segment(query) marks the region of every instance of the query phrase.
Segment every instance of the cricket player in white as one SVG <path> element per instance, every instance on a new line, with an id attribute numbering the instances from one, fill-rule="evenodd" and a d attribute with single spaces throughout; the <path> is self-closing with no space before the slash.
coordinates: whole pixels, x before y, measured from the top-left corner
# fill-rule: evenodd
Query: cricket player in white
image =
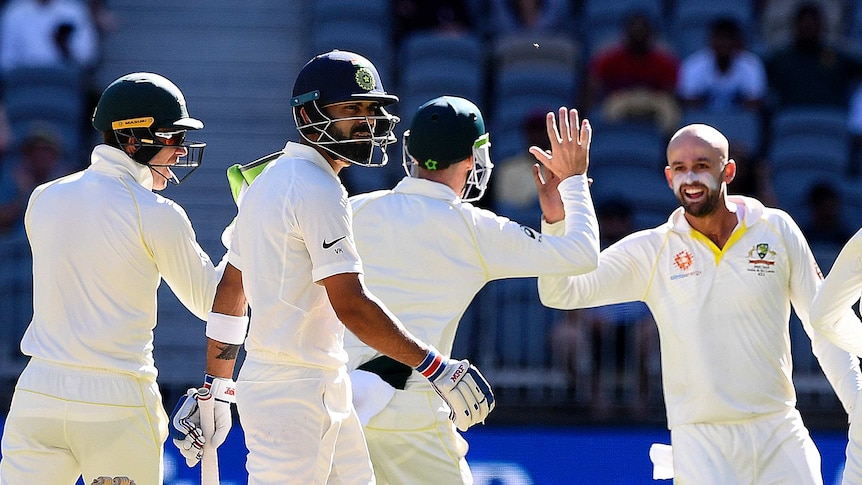
<path id="1" fill-rule="evenodd" d="M 153 73 L 133 73 L 116 80 L 104 90 L 93 117 L 93 126 L 103 134 L 104 142 L 93 149 L 89 169 L 38 186 L 31 195 L 24 219 L 33 256 L 34 316 L 21 341 L 22 352 L 31 357 L 17 384 L 3 434 L 0 484 L 13 485 L 32 483 L 72 485 L 81 476 L 86 484 L 100 476 L 126 476 L 139 485 L 160 485 L 163 477 L 163 445 L 168 433 L 168 419 L 162 405 L 153 356 L 153 330 L 156 324 L 156 292 L 162 278 L 190 311 L 204 320 L 212 305 L 218 279 L 217 271 L 197 242 L 190 222 L 180 206 L 152 191 L 164 189 L 169 180 L 179 182 L 171 169 L 181 165 L 193 169 L 199 164 L 204 143 L 184 143 L 186 130 L 199 130 L 204 124 L 189 116 L 182 93 L 171 81 Z"/>
<path id="2" fill-rule="evenodd" d="M 818 290 L 810 309 L 810 319 L 812 327 L 823 334 L 840 347 L 857 356 L 862 356 L 862 325 L 851 307 L 859 301 L 862 290 L 862 230 L 859 230 L 844 246 L 834 262 L 830 271 Z M 858 485 L 862 483 L 862 423 L 860 414 L 862 406 L 856 406 L 850 423 L 843 480 L 844 485 Z"/>
<path id="3" fill-rule="evenodd" d="M 728 155 L 728 140 L 711 126 L 694 124 L 678 130 L 667 146 L 666 180 L 682 205 L 663 226 L 631 234 L 602 252 L 597 271 L 586 275 L 538 278 L 542 303 L 560 309 L 582 308 L 631 301 L 645 301 L 656 319 L 660 337 L 664 392 L 673 451 L 676 484 L 821 484 L 820 456 L 796 408 L 788 323 L 792 304 L 812 342 L 812 350 L 847 412 L 854 409 L 860 373 L 857 359 L 829 342 L 809 325 L 809 307 L 822 277 L 798 225 L 783 211 L 767 208 L 752 198 L 727 195 L 727 184 L 734 179 L 736 164 Z M 562 233 L 561 208 L 543 205 L 543 233 Z"/>
<path id="4" fill-rule="evenodd" d="M 547 120 L 553 155 L 541 153 L 547 177 L 563 179 L 558 186 L 565 206 L 564 237 L 549 237 L 470 203 L 482 197 L 493 167 L 489 155 L 490 140 L 479 107 L 464 98 L 445 96 L 430 100 L 417 110 L 405 135 L 403 162 L 408 175 L 391 189 L 351 197 L 355 236 L 369 289 L 395 313 L 409 331 L 447 354 L 451 351 L 460 319 L 476 294 L 489 280 L 563 273 L 577 274 L 595 270 L 599 251 L 598 225 L 586 178 L 591 127 L 585 119 L 581 127 L 576 110 L 559 110 L 559 128 L 552 113 Z M 345 337 L 357 409 L 363 421 L 365 435 L 378 483 L 394 484 L 473 484 L 473 479 L 466 458 L 467 444 L 448 418 L 448 408 L 423 377 L 362 343 L 357 337 L 349 333 Z M 367 403 L 378 401 L 377 407 L 363 416 Z M 380 396 L 392 396 L 388 404 Z"/>
<path id="5" fill-rule="evenodd" d="M 468 362 L 449 359 L 416 338 L 366 289 L 362 279 L 362 265 L 355 247 L 347 195 L 337 173 L 351 164 L 371 165 L 375 147 L 384 148 L 395 139 L 392 130 L 397 120 L 383 109 L 398 98 L 385 92 L 375 68 L 366 58 L 346 51 L 335 51 L 315 57 L 303 67 L 296 79 L 291 103 L 302 143 L 289 142 L 243 194 L 229 253 L 229 263 L 218 288 L 210 322 L 227 322 L 206 332 L 210 338 L 207 371 L 217 378 L 231 378 L 235 355 L 228 347 L 240 343 L 245 332 L 242 322 L 236 320 L 233 331 L 229 322 L 245 313 L 246 296 L 253 313 L 245 343 L 247 354 L 237 379 L 236 401 L 250 455 L 246 458 L 250 484 L 374 484 L 374 477 L 364 439 L 353 405 L 343 342 L 345 325 L 374 347 L 421 372 L 449 403 L 455 423 L 463 429 L 483 420 L 493 408 L 493 396 L 483 376 Z"/>

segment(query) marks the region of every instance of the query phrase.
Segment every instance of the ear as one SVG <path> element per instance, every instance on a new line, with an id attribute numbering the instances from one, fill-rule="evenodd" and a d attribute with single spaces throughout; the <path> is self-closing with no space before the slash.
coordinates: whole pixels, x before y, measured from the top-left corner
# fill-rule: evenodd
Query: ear
<path id="1" fill-rule="evenodd" d="M 307 113 L 306 110 L 305 106 L 301 106 L 303 107 L 300 107 L 299 112 L 301 119 L 306 123 L 310 123 L 310 118 Z"/>
<path id="2" fill-rule="evenodd" d="M 724 168 L 723 173 L 724 178 L 724 182 L 728 184 L 735 178 L 737 166 L 735 160 L 729 159 Z"/>
<path id="3" fill-rule="evenodd" d="M 672 179 L 673 179 L 670 168 L 669 166 L 666 166 L 664 170 L 665 177 L 669 188 L 673 191 L 673 183 Z"/>
<path id="4" fill-rule="evenodd" d="M 126 144 L 121 147 L 128 155 L 132 155 L 138 151 L 139 145 L 137 138 L 133 137 L 129 137 Z"/>

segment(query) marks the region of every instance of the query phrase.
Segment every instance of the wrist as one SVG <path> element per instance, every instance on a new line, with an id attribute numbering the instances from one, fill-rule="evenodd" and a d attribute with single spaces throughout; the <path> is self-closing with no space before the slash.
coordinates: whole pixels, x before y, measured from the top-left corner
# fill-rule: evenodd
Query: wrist
<path id="1" fill-rule="evenodd" d="M 415 369 L 426 378 L 433 381 L 442 374 L 446 366 L 444 357 L 435 349 L 431 347 L 423 360 Z"/>
<path id="2" fill-rule="evenodd" d="M 217 377 L 206 373 L 203 387 L 209 389 L 216 401 L 231 403 L 236 403 L 236 394 L 235 383 L 232 379 Z"/>

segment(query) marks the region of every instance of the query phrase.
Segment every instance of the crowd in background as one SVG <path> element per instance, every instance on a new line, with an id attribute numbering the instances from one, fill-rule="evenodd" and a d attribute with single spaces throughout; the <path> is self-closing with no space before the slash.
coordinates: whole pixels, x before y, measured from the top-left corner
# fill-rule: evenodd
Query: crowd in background
<path id="1" fill-rule="evenodd" d="M 634 133 L 648 133 L 659 147 L 686 120 L 743 113 L 755 121 L 747 136 L 730 137 L 731 156 L 738 161 L 739 172 L 729 191 L 756 196 L 766 204 L 785 208 L 796 217 L 815 251 L 823 250 L 825 271 L 833 253 L 856 231 L 862 207 L 862 190 L 854 191 L 862 167 L 862 7 L 849 0 L 728 0 L 728 9 L 697 17 L 693 5 L 711 2 L 679 0 L 441 0 L 389 0 L 389 49 L 396 51 L 417 36 L 432 33 L 442 38 L 474 38 L 487 54 L 476 67 L 481 76 L 474 101 L 488 114 L 495 169 L 486 198 L 478 203 L 537 227 L 540 215 L 527 146 L 545 144 L 544 114 L 556 100 L 577 108 L 594 123 L 596 141 L 617 128 L 634 143 L 641 143 Z M 101 0 L 7 0 L 0 21 L 0 239 L 23 239 L 23 209 L 35 185 L 85 166 L 96 134 L 85 120 L 102 88 L 95 83 L 103 37 L 117 27 L 117 15 Z M 635 304 L 567 313 L 548 333 L 553 364 L 565 375 L 571 387 L 585 388 L 589 405 L 598 417 L 608 413 L 608 401 L 625 400 L 635 415 L 646 400 L 657 399 L 657 347 L 650 312 Z M 513 64 L 514 71 L 547 69 L 550 74 L 569 73 L 568 92 L 530 98 L 532 104 L 521 104 L 515 120 L 504 107 L 515 102 L 505 94 L 500 45 L 507 39 L 564 39 L 571 48 L 566 71 L 554 71 L 551 64 Z M 830 125 L 836 139 L 820 138 L 819 119 L 812 114 L 808 128 L 790 136 L 815 152 L 839 154 L 818 167 L 820 160 L 806 152 L 803 171 L 823 175 L 791 179 L 805 190 L 794 190 L 790 201 L 778 172 L 784 173 L 774 121 L 783 113 L 798 109 L 839 114 L 840 125 Z M 601 170 L 597 152 L 596 199 L 604 246 L 656 219 L 643 218 L 639 213 L 647 205 L 635 191 L 601 193 L 615 173 Z M 376 58 L 374 53 L 355 49 L 375 62 L 391 79 L 388 89 L 400 96 L 406 110 L 413 93 L 406 88 L 410 63 Z M 391 186 L 401 174 L 399 146 L 389 149 L 395 168 L 375 181 L 344 179 L 351 193 Z M 541 91 L 539 71 L 534 80 L 525 76 L 526 91 Z M 647 161 L 657 176 L 661 176 L 662 152 Z M 528 43 L 534 55 L 553 48 L 551 43 Z M 62 93 L 57 99 L 36 88 L 41 82 Z M 688 7 L 701 22 L 697 24 L 682 14 Z M 664 218 L 675 202 L 669 189 Z M 67 110 L 56 103 L 72 103 Z M 53 101 L 55 109 L 41 107 Z"/>

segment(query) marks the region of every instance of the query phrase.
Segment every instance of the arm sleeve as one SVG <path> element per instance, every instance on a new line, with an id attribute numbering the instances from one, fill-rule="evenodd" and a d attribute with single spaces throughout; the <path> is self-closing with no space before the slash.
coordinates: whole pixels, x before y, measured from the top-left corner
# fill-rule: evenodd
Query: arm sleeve
<path id="1" fill-rule="evenodd" d="M 786 216 L 786 236 L 788 256 L 791 266 L 791 301 L 805 331 L 811 340 L 812 350 L 825 375 L 848 414 L 852 413 L 858 392 L 862 385 L 858 358 L 840 348 L 827 338 L 827 334 L 817 331 L 812 327 L 809 316 L 809 309 L 818 287 L 821 276 L 813 255 L 799 227 Z"/>
<path id="2" fill-rule="evenodd" d="M 197 242 L 194 231 L 188 218 L 181 207 L 169 202 L 149 224 L 144 234 L 149 238 L 148 245 L 151 249 L 155 263 L 162 277 L 182 304 L 201 320 L 205 320 L 212 307 L 218 279 L 213 263 Z"/>
<path id="3" fill-rule="evenodd" d="M 852 305 L 859 300 L 862 289 L 862 231 L 858 231 L 843 248 L 836 259 L 829 274 L 818 290 L 810 309 L 810 322 L 813 328 L 843 349 L 857 356 L 862 356 L 862 325 L 852 309 Z"/>
<path id="4" fill-rule="evenodd" d="M 576 175 L 563 180 L 559 187 L 565 210 L 564 233 L 556 235 L 541 234 L 528 227 L 484 211 L 476 214 L 475 229 L 480 232 L 477 238 L 477 243 L 491 279 L 514 277 L 530 277 L 553 273 L 580 274 L 594 270 L 597 264 L 599 251 L 599 229 L 586 175 Z"/>
<path id="5" fill-rule="evenodd" d="M 601 252 L 596 270 L 586 274 L 574 276 L 556 275 L 538 277 L 538 285 L 540 300 L 546 306 L 559 309 L 571 309 L 592 307 L 618 303 L 644 300 L 654 268 L 655 256 L 638 249 L 645 245 L 646 233 L 637 233 L 623 239 Z M 552 234 L 561 230 L 562 223 L 550 224 L 544 221 L 542 225 L 544 233 Z"/>

